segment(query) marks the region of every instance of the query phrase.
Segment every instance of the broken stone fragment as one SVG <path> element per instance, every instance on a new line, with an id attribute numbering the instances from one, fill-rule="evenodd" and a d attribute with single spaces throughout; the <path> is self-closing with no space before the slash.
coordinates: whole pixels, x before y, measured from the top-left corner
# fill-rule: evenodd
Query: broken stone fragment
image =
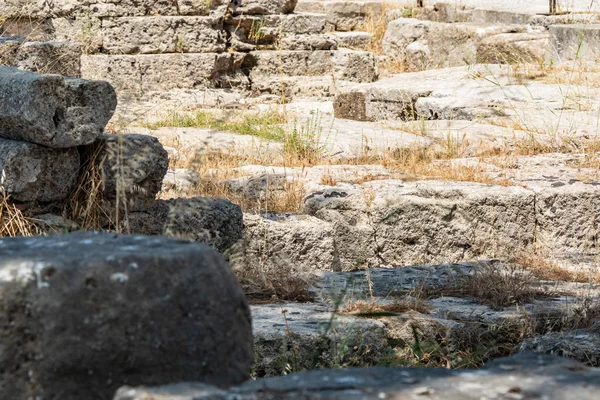
<path id="1" fill-rule="evenodd" d="M 216 251 L 204 245 L 165 238 L 84 232 L 46 237 L 0 239 L 0 384 L 3 399 L 21 399 L 34 398 L 71 400 L 111 398 L 122 385 L 158 385 L 184 381 L 195 381 L 223 387 L 239 384 L 248 379 L 252 356 L 252 333 L 250 311 L 242 290 L 230 267 Z"/>
<path id="2" fill-rule="evenodd" d="M 101 136 L 117 105 L 115 90 L 106 82 L 66 78 L 56 75 L 42 75 L 9 67 L 0 67 L 0 137 L 34 143 L 53 148 L 67 148 L 91 143 Z"/>
<path id="3" fill-rule="evenodd" d="M 29 143 L 0 138 L 0 170 L 2 174 L 0 181 L 0 187 L 3 192 L 11 196 L 12 200 L 23 202 L 37 201 L 44 202 L 63 200 L 67 198 L 76 185 L 80 159 L 77 149 L 53 149 Z"/>

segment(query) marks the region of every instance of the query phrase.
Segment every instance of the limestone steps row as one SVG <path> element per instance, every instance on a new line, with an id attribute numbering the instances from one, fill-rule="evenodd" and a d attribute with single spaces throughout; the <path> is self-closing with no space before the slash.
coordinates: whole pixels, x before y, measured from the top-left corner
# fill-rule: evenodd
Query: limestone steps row
<path id="1" fill-rule="evenodd" d="M 208 15 L 216 9 L 231 4 L 230 0 L 211 0 L 207 1 L 185 0 L 88 0 L 76 1 L 60 0 L 51 2 L 39 0 L 25 2 L 18 0 L 0 0 L 0 8 L 7 18 L 37 18 L 60 17 L 70 17 L 80 14 L 88 14 L 94 17 L 167 15 L 173 16 L 186 15 Z M 245 0 L 243 5 L 233 7 L 234 11 L 241 14 L 283 14 L 293 12 L 297 0 Z"/>
<path id="2" fill-rule="evenodd" d="M 303 76 L 320 76 L 331 77 L 331 81 L 338 80 L 356 82 L 373 82 L 377 77 L 374 57 L 368 52 L 343 49 L 332 51 L 259 51 L 248 53 L 195 53 L 173 54 L 123 55 L 86 55 L 82 57 L 82 76 L 92 79 L 103 79 L 109 81 L 121 95 L 130 95 L 137 97 L 149 92 L 179 89 L 217 88 L 231 88 L 250 89 L 251 85 L 261 86 L 257 83 L 266 79 L 270 82 Z"/>

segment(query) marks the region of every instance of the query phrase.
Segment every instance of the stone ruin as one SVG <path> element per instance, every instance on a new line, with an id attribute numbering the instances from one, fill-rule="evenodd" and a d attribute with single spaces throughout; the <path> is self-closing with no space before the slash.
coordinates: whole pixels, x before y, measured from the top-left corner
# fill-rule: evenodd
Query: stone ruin
<path id="1" fill-rule="evenodd" d="M 545 0 L 518 9 L 508 0 L 502 8 L 482 2 L 427 2 L 418 10 L 376 1 L 265 0 L 223 1 L 0 1 L 0 154 L 3 194 L 27 216 L 42 222 L 47 231 L 69 231 L 78 225 L 57 217 L 92 218 L 97 229 L 156 236 L 80 232 L 39 238 L 0 239 L 0 391 L 8 399 L 110 399 L 119 400 L 395 398 L 596 398 L 600 355 L 598 316 L 582 301 L 598 302 L 598 286 L 579 282 L 535 281 L 550 295 L 497 307 L 451 294 L 428 296 L 418 310 L 371 318 L 340 311 L 358 299 L 385 305 L 422 289 L 423 280 L 440 287 L 485 270 L 510 270 L 510 256 L 540 251 L 572 271 L 593 275 L 595 268 L 599 183 L 588 155 L 576 152 L 512 156 L 508 167 L 490 159 L 474 159 L 488 141 L 497 150 L 526 137 L 547 144 L 541 127 L 551 121 L 561 130 L 576 122 L 575 139 L 586 141 L 597 124 L 593 110 L 566 103 L 563 88 L 515 74 L 510 65 L 596 61 L 596 13 L 545 14 Z M 298 111 L 316 104 L 336 134 L 320 143 L 331 159 L 410 145 L 438 148 L 451 131 L 460 131 L 464 156 L 455 158 L 441 168 L 484 167 L 485 182 L 400 176 L 385 165 L 243 166 L 227 184 L 259 197 L 266 189 L 283 191 L 289 181 L 301 181 L 305 192 L 299 212 L 250 214 L 228 200 L 206 197 L 156 198 L 168 180 L 169 153 L 149 129 L 131 125 L 127 134 L 108 135 L 107 123 L 140 119 L 140 112 L 163 105 L 240 108 L 282 103 Z M 286 373 L 312 369 L 386 365 L 399 345 L 421 341 L 439 344 L 439 338 L 460 353 L 465 327 L 482 342 L 512 334 L 512 327 L 523 334 L 510 357 L 489 362 L 481 370 L 401 369 L 380 368 Z M 272 274 L 283 268 L 312 272 L 308 303 L 259 298 L 250 304 L 219 251 L 235 266 L 257 264 Z M 67 204 L 90 197 L 85 184 L 98 182 L 93 214 L 72 213 Z M 372 51 L 373 33 L 360 31 L 373 20 L 386 26 L 379 53 Z M 597 88 L 577 89 L 577 104 L 598 99 Z M 404 74 L 385 74 L 389 62 L 402 64 Z M 238 144 L 244 139 L 229 132 L 210 132 Z M 174 232 L 187 241 L 159 237 Z M 530 352 L 564 355 L 580 362 Z M 405 124 L 420 123 L 421 134 Z M 516 118 L 525 129 L 508 124 Z M 189 136 L 206 134 L 191 128 Z"/>

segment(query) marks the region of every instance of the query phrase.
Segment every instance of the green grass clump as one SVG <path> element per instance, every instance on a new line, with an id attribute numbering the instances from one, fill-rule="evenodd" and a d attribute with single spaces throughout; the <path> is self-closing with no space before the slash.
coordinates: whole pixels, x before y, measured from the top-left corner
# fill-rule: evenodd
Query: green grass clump
<path id="1" fill-rule="evenodd" d="M 255 136 L 270 140 L 282 140 L 286 137 L 283 125 L 288 121 L 284 114 L 276 111 L 269 111 L 238 115 L 228 118 L 220 118 L 210 111 L 203 110 L 199 110 L 192 113 L 171 113 L 165 118 L 158 121 L 143 123 L 142 126 L 152 130 L 154 130 L 164 127 L 204 128 L 234 132 L 239 134 Z"/>

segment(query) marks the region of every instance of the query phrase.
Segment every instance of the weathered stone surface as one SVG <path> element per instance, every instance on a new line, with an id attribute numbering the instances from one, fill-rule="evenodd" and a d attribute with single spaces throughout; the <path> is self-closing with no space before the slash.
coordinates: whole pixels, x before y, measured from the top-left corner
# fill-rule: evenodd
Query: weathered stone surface
<path id="1" fill-rule="evenodd" d="M 524 32 L 526 27 L 511 25 L 481 25 L 469 23 L 442 23 L 405 18 L 400 18 L 389 23 L 382 45 L 387 54 L 401 60 L 405 61 L 409 70 L 414 71 L 459 66 L 467 64 L 474 64 L 477 60 L 478 49 L 482 40 L 493 35 Z M 514 40 L 523 40 L 522 36 Z M 520 47 L 513 47 L 514 52 Z"/>
<path id="2" fill-rule="evenodd" d="M 203 245 L 155 237 L 117 235 L 110 233 L 75 233 L 71 235 L 0 240 L 0 300 L 3 310 L 0 314 L 2 352 L 0 356 L 2 392 L 6 398 L 23 399 L 30 397 L 71 399 L 108 399 L 121 385 L 157 385 L 181 381 L 199 381 L 221 386 L 237 385 L 247 379 L 252 356 L 252 337 L 250 312 L 240 286 L 231 270 L 217 252 Z"/>
<path id="3" fill-rule="evenodd" d="M 0 67 L 0 136 L 16 140 L 23 140 L 51 147 L 61 148 L 89 144 L 100 136 L 116 108 L 116 96 L 114 90 L 107 82 L 78 79 L 68 79 L 54 75 L 41 75 L 7 67 Z"/>
<path id="4" fill-rule="evenodd" d="M 518 159 L 519 171 L 509 172 L 508 177 L 518 183 L 526 185 L 536 196 L 537 241 L 541 247 L 547 249 L 558 256 L 579 258 L 583 255 L 596 253 L 595 239 L 598 228 L 598 221 L 596 217 L 600 211 L 600 183 L 592 168 L 580 168 L 574 167 L 581 158 L 577 156 L 568 156 L 557 154 L 543 155 L 529 158 L 525 157 Z M 582 178 L 587 175 L 591 177 L 587 179 Z"/>
<path id="5" fill-rule="evenodd" d="M 282 50 L 307 50 L 311 51 L 320 50 L 337 50 L 337 44 L 335 41 L 324 35 L 296 35 L 294 36 L 286 36 L 280 40 L 279 45 Z"/>
<path id="6" fill-rule="evenodd" d="M 258 76 L 264 75 L 315 76 L 333 76 L 337 79 L 358 82 L 372 82 L 377 78 L 374 58 L 372 54 L 367 52 L 344 49 L 335 51 L 283 51 L 279 52 L 263 51 L 252 52 L 245 58 L 244 67 L 251 69 L 250 76 L 252 81 Z"/>
<path id="7" fill-rule="evenodd" d="M 14 67 L 16 63 L 17 53 L 23 42 L 25 38 L 14 36 L 0 36 L 0 65 L 10 66 Z"/>
<path id="8" fill-rule="evenodd" d="M 458 370 L 427 368 L 385 368 L 379 367 L 364 369 L 319 370 L 296 373 L 291 375 L 254 380 L 234 388 L 224 395 L 215 388 L 197 387 L 192 384 L 159 388 L 138 388 L 139 392 L 133 392 L 139 397 L 128 397 L 122 394 L 114 400 L 224 400 L 234 397 L 241 400 L 252 400 L 266 398 L 285 400 L 290 399 L 321 400 L 342 398 L 352 400 L 411 399 L 426 398 L 434 400 L 479 400 L 483 398 L 516 398 L 520 397 L 545 398 L 553 400 L 596 400 L 599 388 L 600 370 L 588 368 L 577 362 L 553 356 L 537 355 L 530 353 L 523 353 L 487 363 L 481 370 Z M 187 397 L 181 397 L 182 391 Z"/>
<path id="9" fill-rule="evenodd" d="M 530 338 L 525 340 L 517 349 L 521 352 L 532 352 L 557 355 L 580 361 L 594 367 L 600 367 L 600 326 L 593 329 L 584 329 L 567 332 L 556 332 Z"/>
<path id="10" fill-rule="evenodd" d="M 377 19 L 384 13 L 385 5 L 383 2 L 373 1 L 343 1 L 335 2 L 331 1 L 324 4 L 324 6 L 328 22 L 335 26 L 337 31 L 349 31 L 361 29 L 369 17 Z"/>
<path id="11" fill-rule="evenodd" d="M 3 175 L 0 184 L 2 191 L 10 195 L 13 200 L 25 202 L 35 201 L 46 202 L 66 199 L 74 188 L 77 182 L 79 165 L 79 154 L 76 149 L 53 149 L 29 143 L 0 138 L 0 169 Z"/>
<path id="12" fill-rule="evenodd" d="M 579 24 L 573 25 L 554 25 L 550 27 L 550 46 L 548 58 L 558 63 L 568 63 L 574 60 L 581 60 L 591 62 L 596 62 L 600 56 L 600 24 L 591 24 L 589 25 Z"/>
<path id="13" fill-rule="evenodd" d="M 142 211 L 129 214 L 127 219 L 131 233 L 153 235 L 167 235 L 204 243 L 214 247 L 222 252 L 226 250 L 242 238 L 244 223 L 240 207 L 227 200 L 204 197 L 197 197 L 188 199 L 184 198 L 157 201 L 146 209 Z"/>
<path id="14" fill-rule="evenodd" d="M 132 135 L 106 135 L 93 145 L 94 149 L 97 145 L 102 148 L 98 154 L 96 160 L 101 163 L 102 179 L 102 197 L 107 200 L 119 200 L 121 205 L 126 204 L 129 211 L 137 211 L 145 209 L 148 205 L 152 205 L 157 193 L 162 189 L 162 181 L 168 169 L 169 160 L 167 152 L 156 138 L 146 135 Z"/>
<path id="15" fill-rule="evenodd" d="M 477 53 L 476 57 L 478 63 L 505 64 L 532 63 L 540 63 L 544 61 L 550 41 L 549 35 L 544 31 L 529 33 L 509 33 L 496 35 L 488 37 L 482 40 L 477 49 Z"/>
<path id="16" fill-rule="evenodd" d="M 213 386 L 199 383 L 178 383 L 157 387 L 123 387 L 119 389 L 115 395 L 114 400 L 224 400 L 227 394 L 226 392 Z"/>
<path id="17" fill-rule="evenodd" d="M 475 119 L 487 116 L 513 115 L 527 125 L 534 123 L 529 120 L 548 109 L 548 115 L 542 118 L 552 118 L 552 114 L 560 110 L 564 103 L 564 88 L 553 84 L 530 82 L 523 84 L 511 80 L 509 70 L 501 65 L 485 64 L 468 67 L 458 67 L 394 75 L 369 84 L 358 85 L 341 89 L 336 95 L 334 109 L 336 117 L 365 121 L 397 120 L 432 119 Z M 591 89 L 581 95 L 586 98 L 595 96 L 595 90 Z M 532 102 L 532 95 L 536 100 Z"/>
<path id="18" fill-rule="evenodd" d="M 333 187 L 309 195 L 305 201 L 305 212 L 333 224 L 335 242 L 342 271 L 359 269 L 365 266 L 414 264 L 416 262 L 433 263 L 509 255 L 516 251 L 525 251 L 533 243 L 536 223 L 534 193 L 519 187 L 506 187 L 473 183 L 379 181 L 367 182 L 361 187 Z"/>
<path id="19" fill-rule="evenodd" d="M 261 261 L 267 269 L 275 271 L 284 264 L 292 263 L 297 268 L 308 271 L 324 270 L 329 271 L 339 270 L 340 266 L 337 257 L 336 241 L 334 237 L 334 230 L 331 225 L 317 218 L 303 215 L 274 218 L 245 214 L 244 219 L 244 262 L 251 264 Z"/>
<path id="20" fill-rule="evenodd" d="M 366 32 L 355 31 L 353 32 L 333 32 L 327 36 L 335 41 L 338 47 L 343 47 L 355 49 L 366 49 L 373 40 L 370 33 Z"/>
<path id="21" fill-rule="evenodd" d="M 231 16 L 226 20 L 227 28 L 231 34 L 243 41 L 252 44 L 261 44 L 272 43 L 282 37 L 293 35 L 318 35 L 331 30 L 327 23 L 325 16 L 318 14 L 303 14 L 265 15 L 258 16 L 254 15 L 245 15 Z"/>
<path id="22" fill-rule="evenodd" d="M 120 54 L 126 54 L 139 53 L 143 54 L 164 53 L 218 53 L 225 50 L 225 41 L 222 34 L 222 20 L 214 17 L 158 17 L 103 18 L 102 23 L 103 49 L 105 53 Z"/>
<path id="23" fill-rule="evenodd" d="M 233 4 L 240 4 L 232 8 L 236 14 L 258 14 L 262 15 L 275 14 L 287 14 L 293 12 L 298 0 L 242 0 L 238 2 L 233 2 Z"/>
<path id="24" fill-rule="evenodd" d="M 419 10 L 416 18 L 438 22 L 446 22 L 450 23 L 465 22 L 472 22 L 474 11 L 472 7 L 469 7 L 463 4 L 455 4 L 443 2 L 437 2 L 432 6 L 427 6 Z M 395 10 L 393 10 L 388 13 L 388 21 L 392 21 L 391 17 L 396 16 L 394 19 L 402 17 L 406 15 L 398 15 L 399 13 Z"/>
<path id="25" fill-rule="evenodd" d="M 80 77 L 80 60 L 82 53 L 81 45 L 75 43 L 61 42 L 25 42 L 18 50 L 16 57 L 16 65 L 18 68 L 42 74 L 56 74 L 75 78 Z"/>
<path id="26" fill-rule="evenodd" d="M 169 16 L 186 15 L 207 15 L 220 6 L 229 2 L 225 0 L 200 1 L 192 0 L 62 0 L 49 2 L 45 0 L 0 0 L 0 9 L 6 12 L 9 18 L 37 18 L 60 17 L 70 17 L 80 14 L 89 14 L 96 17 L 131 16 L 149 16 L 158 15 Z"/>
<path id="27" fill-rule="evenodd" d="M 376 320 L 342 316 L 332 317 L 331 310 L 321 305 L 287 303 L 283 304 L 251 306 L 253 321 L 255 360 L 251 371 L 254 377 L 277 376 L 284 374 L 292 368 L 296 371 L 319 368 L 329 368 L 347 366 L 372 366 L 385 357 L 389 349 L 383 323 Z"/>
<path id="28" fill-rule="evenodd" d="M 509 11 L 502 11 L 490 9 L 478 8 L 472 11 L 472 17 L 471 21 L 478 24 L 515 24 L 528 25 L 533 15 L 532 13 L 517 13 Z"/>
<path id="29" fill-rule="evenodd" d="M 247 77 L 236 74 L 245 55 L 238 53 L 194 53 L 192 54 L 162 54 L 140 55 L 91 55 L 82 57 L 82 76 L 90 78 L 94 77 L 105 79 L 111 83 L 122 96 L 140 97 L 150 92 L 159 91 L 167 91 L 177 89 L 196 89 L 220 87 L 225 88 L 236 86 L 243 88 L 248 84 Z"/>

